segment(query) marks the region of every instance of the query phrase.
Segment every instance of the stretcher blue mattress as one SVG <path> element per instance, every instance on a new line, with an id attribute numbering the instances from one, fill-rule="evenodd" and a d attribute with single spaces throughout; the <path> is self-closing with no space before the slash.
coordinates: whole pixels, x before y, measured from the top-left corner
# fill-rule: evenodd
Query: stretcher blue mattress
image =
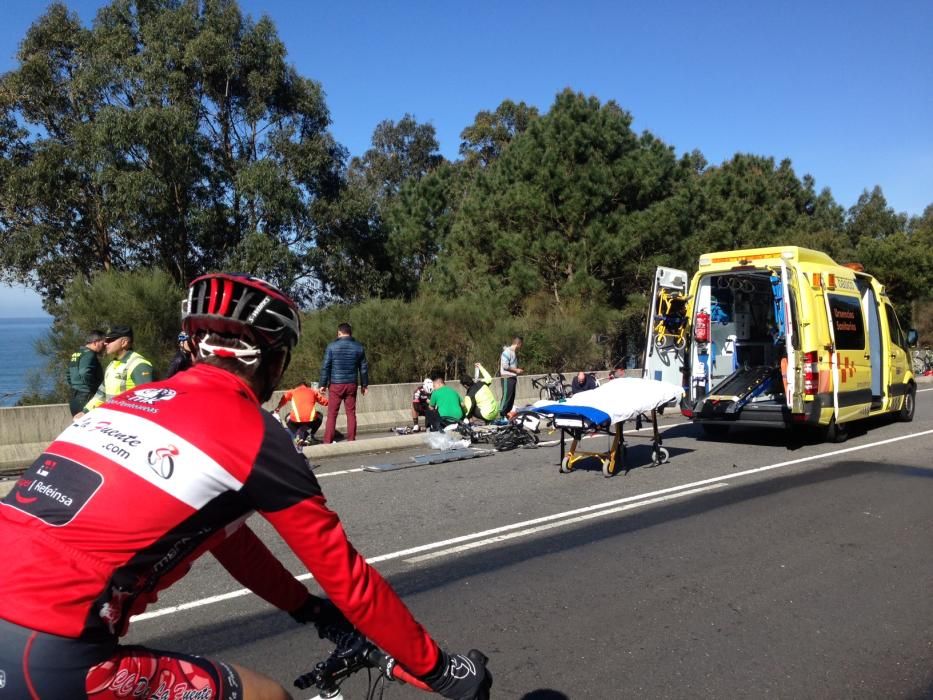
<path id="1" fill-rule="evenodd" d="M 569 419 L 582 417 L 594 424 L 600 426 L 608 426 L 611 420 L 611 416 L 606 412 L 590 406 L 571 405 L 556 403 L 547 405 L 536 409 L 539 413 L 556 417 L 570 418 Z"/>

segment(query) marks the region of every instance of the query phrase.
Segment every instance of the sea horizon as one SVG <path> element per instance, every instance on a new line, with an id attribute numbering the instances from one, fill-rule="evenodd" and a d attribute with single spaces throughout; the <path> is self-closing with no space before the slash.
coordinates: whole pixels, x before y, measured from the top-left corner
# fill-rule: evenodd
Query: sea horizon
<path id="1" fill-rule="evenodd" d="M 30 386 L 30 379 L 34 376 L 42 377 L 46 358 L 35 353 L 35 343 L 47 334 L 51 327 L 53 318 L 48 315 L 32 315 L 28 316 L 0 316 L 0 336 L 5 340 L 0 345 L 0 406 L 15 406 Z M 41 388 L 46 391 L 50 390 L 53 383 L 52 377 L 44 377 Z"/>

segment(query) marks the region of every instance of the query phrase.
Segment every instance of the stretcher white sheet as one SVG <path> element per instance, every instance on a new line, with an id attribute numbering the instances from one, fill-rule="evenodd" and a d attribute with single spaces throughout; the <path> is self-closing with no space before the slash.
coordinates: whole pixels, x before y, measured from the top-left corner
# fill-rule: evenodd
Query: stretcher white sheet
<path id="1" fill-rule="evenodd" d="M 558 404 L 552 401 L 539 401 L 534 404 L 534 408 L 546 414 L 548 406 L 557 405 L 568 408 L 574 406 L 594 408 L 608 414 L 610 426 L 633 418 L 642 413 L 648 412 L 672 401 L 678 401 L 683 395 L 682 388 L 667 382 L 650 379 L 624 377 L 612 380 L 592 390 L 581 392 Z M 561 411 L 565 415 L 566 408 Z"/>

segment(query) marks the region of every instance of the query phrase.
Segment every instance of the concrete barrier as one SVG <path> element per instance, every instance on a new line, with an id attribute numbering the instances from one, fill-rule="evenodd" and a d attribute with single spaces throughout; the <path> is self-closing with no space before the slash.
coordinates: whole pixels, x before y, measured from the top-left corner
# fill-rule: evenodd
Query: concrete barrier
<path id="1" fill-rule="evenodd" d="M 370 386 L 365 396 L 358 394 L 356 411 L 357 415 L 358 432 L 371 432 L 390 429 L 395 426 L 407 425 L 411 424 L 411 402 L 414 391 L 422 382 L 415 383 L 375 385 Z M 538 400 L 538 390 L 533 387 L 530 377 L 519 377 L 517 388 L 515 405 L 519 406 Z M 345 407 L 341 407 L 337 420 L 337 430 L 346 431 Z M 263 407 L 271 410 L 276 406 L 283 392 L 278 390 Z M 497 397 L 501 399 L 501 384 L 498 377 L 494 379 L 493 390 Z M 459 381 L 450 381 L 449 385 L 463 395 L 465 392 Z M 323 427 L 318 432 L 319 436 L 323 434 Z M 282 412 L 287 413 L 284 406 Z"/>
<path id="2" fill-rule="evenodd" d="M 0 472 L 17 470 L 29 465 L 56 436 L 67 426 L 71 418 L 67 403 L 19 407 L 0 407 Z M 410 405 L 412 393 L 420 383 L 372 385 L 365 396 L 358 397 L 357 409 L 358 431 L 364 434 L 385 431 L 394 426 L 408 424 L 410 420 Z M 305 448 L 305 454 L 310 458 L 414 447 L 424 443 L 423 435 L 416 434 L 408 436 L 387 435 L 383 439 L 371 437 L 351 443 L 343 442 Z M 531 384 L 532 376 L 518 378 L 516 406 L 525 405 L 538 399 L 538 392 Z M 274 408 L 282 392 L 276 392 L 265 407 Z M 345 416 L 341 413 L 337 421 L 338 429 L 346 430 Z M 918 384 L 932 384 L 933 377 L 917 377 Z M 626 370 L 628 376 L 640 376 L 641 370 Z M 500 382 L 496 379 L 493 390 L 500 395 Z M 454 388 L 461 389 L 459 382 L 452 382 Z M 0 487 L 0 497 L 5 491 Z"/>
<path id="3" fill-rule="evenodd" d="M 0 408 L 0 471 L 20 469 L 30 464 L 47 445 L 67 426 L 71 419 L 68 404 L 49 404 L 32 406 Z M 386 431 L 395 426 L 411 424 L 410 406 L 413 393 L 421 382 L 400 384 L 371 385 L 365 396 L 357 396 L 357 413 L 358 433 L 368 433 Z M 518 378 L 516 405 L 522 405 L 538 399 L 538 391 L 531 385 L 531 376 Z M 337 429 L 346 432 L 345 409 L 341 408 L 337 421 Z M 274 409 L 283 392 L 279 391 L 263 406 L 269 410 Z M 501 392 L 498 377 L 493 384 L 494 391 L 498 397 Z M 451 382 L 452 387 L 463 393 L 460 382 Z M 340 452 L 348 450 L 343 446 L 335 451 Z M 317 434 L 322 435 L 323 427 Z"/>
<path id="4" fill-rule="evenodd" d="M 0 408 L 0 471 L 21 468 L 32 463 L 42 451 L 70 422 L 71 416 L 68 404 L 41 405 Z"/>

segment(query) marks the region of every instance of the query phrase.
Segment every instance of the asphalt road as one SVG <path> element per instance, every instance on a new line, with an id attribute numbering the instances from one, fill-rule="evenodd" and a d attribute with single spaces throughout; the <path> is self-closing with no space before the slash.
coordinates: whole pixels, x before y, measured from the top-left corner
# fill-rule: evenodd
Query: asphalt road
<path id="1" fill-rule="evenodd" d="M 708 440 L 677 415 L 663 419 L 664 443 L 671 451 L 670 463 L 651 469 L 648 432 L 630 435 L 629 474 L 606 479 L 596 467 L 559 475 L 557 446 L 502 453 L 480 459 L 378 473 L 360 471 L 360 465 L 403 461 L 421 451 L 329 459 L 317 469 L 322 486 L 357 547 L 380 569 L 441 644 L 458 652 L 476 646 L 488 654 L 495 677 L 494 697 L 551 700 L 575 698 L 933 698 L 933 389 L 922 385 L 914 423 L 874 422 L 843 444 L 790 444 L 783 433 L 739 432 L 724 440 Z M 310 629 L 301 628 L 251 595 L 235 595 L 238 585 L 208 556 L 133 627 L 129 641 L 211 655 L 259 669 L 287 684 L 330 650 Z M 261 517 L 250 523 L 298 574 L 304 570 Z M 407 687 L 389 686 L 385 698 L 428 697 Z M 356 677 L 344 687 L 349 700 L 365 697 L 365 685 Z M 602 450 L 605 437 L 586 443 Z"/>

